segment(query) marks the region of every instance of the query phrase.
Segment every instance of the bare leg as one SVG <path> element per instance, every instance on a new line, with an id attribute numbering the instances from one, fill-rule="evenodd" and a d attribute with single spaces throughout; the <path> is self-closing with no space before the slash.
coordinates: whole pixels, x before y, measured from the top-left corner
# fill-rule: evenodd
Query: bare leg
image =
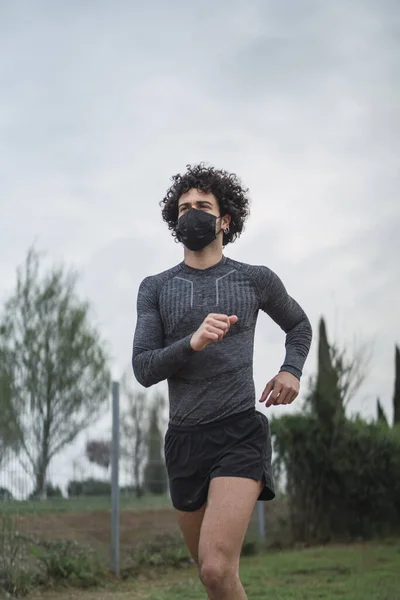
<path id="1" fill-rule="evenodd" d="M 194 561 L 198 564 L 198 552 L 200 532 L 206 508 L 206 503 L 198 511 L 190 512 L 180 511 L 176 510 L 177 519 L 184 538 L 185 542 Z"/>
<path id="2" fill-rule="evenodd" d="M 199 543 L 198 559 L 200 578 L 208 594 L 210 600 L 248 600 L 239 578 L 239 563 L 241 550 L 250 519 L 263 484 L 250 479 L 234 477 L 218 477 L 211 480 L 207 506 L 201 527 Z"/>

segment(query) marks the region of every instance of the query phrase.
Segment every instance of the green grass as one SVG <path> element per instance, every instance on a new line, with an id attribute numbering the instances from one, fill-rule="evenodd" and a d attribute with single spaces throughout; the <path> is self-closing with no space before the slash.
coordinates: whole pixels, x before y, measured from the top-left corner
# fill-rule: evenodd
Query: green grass
<path id="1" fill-rule="evenodd" d="M 389 543 L 314 548 L 300 551 L 270 552 L 266 554 L 243 558 L 241 564 L 241 578 L 250 600 L 396 600 L 400 600 L 400 540 Z M 148 575 L 139 579 L 117 584 L 110 584 L 108 589 L 89 591 L 52 592 L 49 596 L 44 593 L 37 597 L 46 600 L 53 598 L 60 600 L 162 600 L 206 600 L 206 595 L 198 580 L 196 570 L 191 567 L 186 569 L 158 570 L 149 570 Z"/>
<path id="2" fill-rule="evenodd" d="M 103 496 L 105 497 L 80 497 L 68 499 L 64 498 L 52 498 L 42 501 L 37 500 L 33 501 L 8 501 L 0 504 L 2 514 L 20 514 L 67 512 L 78 512 L 88 510 L 109 510 L 111 506 L 111 497 Z M 167 496 L 160 496 L 151 495 L 139 498 L 121 496 L 120 501 L 120 506 L 122 510 L 127 509 L 138 509 L 161 508 L 168 507 L 172 504 Z"/>

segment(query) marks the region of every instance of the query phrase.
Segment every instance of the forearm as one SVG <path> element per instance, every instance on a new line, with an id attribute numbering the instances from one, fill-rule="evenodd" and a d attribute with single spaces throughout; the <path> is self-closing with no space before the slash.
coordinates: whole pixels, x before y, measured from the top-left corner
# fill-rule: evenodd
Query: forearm
<path id="1" fill-rule="evenodd" d="M 134 374 L 138 382 L 146 388 L 156 384 L 172 376 L 183 367 L 194 353 L 190 345 L 192 334 L 182 339 L 165 348 L 152 350 L 145 349 L 138 344 L 133 346 L 132 363 Z"/>
<path id="2" fill-rule="evenodd" d="M 301 378 L 304 365 L 310 349 L 312 337 L 312 330 L 310 322 L 306 315 L 304 314 L 303 318 L 294 326 L 286 332 L 286 339 L 285 346 L 286 350 L 284 362 L 279 371 L 286 371 L 291 373 L 299 379 Z"/>

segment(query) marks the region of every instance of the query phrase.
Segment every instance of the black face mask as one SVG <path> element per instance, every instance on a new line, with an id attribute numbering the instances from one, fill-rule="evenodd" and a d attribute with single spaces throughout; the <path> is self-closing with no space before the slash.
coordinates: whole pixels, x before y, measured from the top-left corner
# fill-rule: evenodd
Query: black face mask
<path id="1" fill-rule="evenodd" d="M 192 208 L 179 218 L 176 231 L 178 240 L 183 243 L 185 247 L 192 251 L 198 251 L 203 249 L 216 239 L 217 235 L 216 230 L 216 222 L 217 218 L 222 218 L 206 212 Z"/>

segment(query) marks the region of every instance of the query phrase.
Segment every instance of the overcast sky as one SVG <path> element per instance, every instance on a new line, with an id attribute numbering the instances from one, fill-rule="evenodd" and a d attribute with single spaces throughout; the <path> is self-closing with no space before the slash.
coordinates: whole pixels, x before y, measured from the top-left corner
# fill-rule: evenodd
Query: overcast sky
<path id="1" fill-rule="evenodd" d="M 134 1 L 4 2 L 0 2 L 0 300 L 13 290 L 16 270 L 32 241 L 52 259 L 74 266 L 81 272 L 80 292 L 92 301 L 95 318 L 113 354 L 113 376 L 118 378 L 130 362 L 137 290 L 142 277 L 171 267 L 182 259 L 182 248 L 174 242 L 161 219 L 159 203 L 173 174 L 201 160 L 238 173 L 250 190 L 253 210 L 242 238 L 226 249 L 226 255 L 249 263 L 267 265 L 279 274 L 289 291 L 307 311 L 316 332 L 320 315 L 326 316 L 329 338 L 344 345 L 356 338 L 374 349 L 367 381 L 350 407 L 368 417 L 374 416 L 378 395 L 391 419 L 394 376 L 394 344 L 400 342 L 400 232 L 400 6 L 396 0 L 319 2 L 310 0 L 204 0 L 200 3 L 158 0 L 148 3 Z M 258 392 L 276 372 L 284 355 L 284 334 L 261 313 L 256 339 L 255 378 Z M 303 389 L 315 366 L 316 337 L 304 374 Z M 296 405 L 271 410 L 269 415 L 297 409 Z"/>

